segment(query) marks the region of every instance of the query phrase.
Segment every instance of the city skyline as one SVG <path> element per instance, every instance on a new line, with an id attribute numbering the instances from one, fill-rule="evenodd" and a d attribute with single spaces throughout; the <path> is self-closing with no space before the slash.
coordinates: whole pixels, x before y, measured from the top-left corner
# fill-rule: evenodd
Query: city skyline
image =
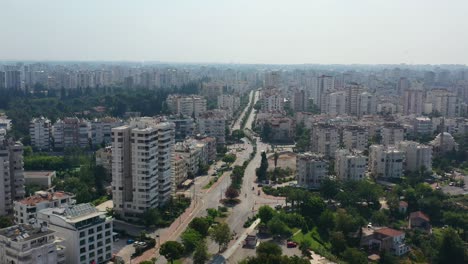
<path id="1" fill-rule="evenodd" d="M 462 35 L 468 28 L 468 23 L 463 16 L 468 4 L 461 1 L 452 1 L 449 5 L 432 1 L 396 1 L 388 2 L 366 1 L 298 1 L 289 6 L 277 1 L 233 2 L 207 1 L 168 3 L 149 1 L 137 5 L 113 0 L 111 9 L 108 1 L 71 3 L 52 1 L 46 4 L 23 1 L 5 2 L 4 14 L 0 16 L 4 39 L 0 53 L 0 60 L 67 61 L 141 61 L 181 63 L 296 64 L 467 64 L 468 56 L 463 51 L 468 42 Z"/>

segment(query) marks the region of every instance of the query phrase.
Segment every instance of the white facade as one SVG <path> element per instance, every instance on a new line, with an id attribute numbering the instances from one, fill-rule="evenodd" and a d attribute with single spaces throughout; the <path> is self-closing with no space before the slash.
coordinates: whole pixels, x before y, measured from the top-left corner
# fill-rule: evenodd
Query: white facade
<path id="1" fill-rule="evenodd" d="M 427 145 L 422 144 L 412 141 L 402 141 L 398 143 L 398 148 L 404 152 L 405 158 L 405 170 L 410 171 L 416 172 L 423 168 L 427 171 L 432 171 L 432 147 Z"/>
<path id="2" fill-rule="evenodd" d="M 343 145 L 348 149 L 355 149 L 361 151 L 366 150 L 368 145 L 369 139 L 369 133 L 367 129 L 363 127 L 355 126 L 350 126 L 345 128 L 344 127 L 342 137 Z"/>
<path id="3" fill-rule="evenodd" d="M 217 96 L 218 105 L 217 103 L 218 109 L 222 109 L 227 111 L 231 117 L 233 116 L 234 112 L 235 112 L 239 109 L 240 105 L 240 100 L 238 96 L 224 94 Z"/>
<path id="4" fill-rule="evenodd" d="M 404 153 L 398 149 L 392 146 L 375 145 L 371 145 L 369 149 L 369 170 L 371 174 L 375 177 L 390 178 L 400 178 L 403 173 L 403 165 Z"/>
<path id="5" fill-rule="evenodd" d="M 367 164 L 367 157 L 362 154 L 362 153 L 345 149 L 341 149 L 336 151 L 335 160 L 335 172 L 338 180 L 362 180 L 366 178 Z"/>
<path id="6" fill-rule="evenodd" d="M 111 136 L 111 132 L 112 128 L 117 127 L 122 125 L 123 123 L 122 121 L 115 118 L 107 117 L 98 120 L 98 119 L 92 121 L 91 124 L 91 140 L 93 145 L 99 145 L 103 143 L 105 144 L 109 144 L 112 140 Z"/>
<path id="7" fill-rule="evenodd" d="M 343 91 L 338 91 L 340 92 L 335 92 L 327 94 L 325 98 L 325 105 L 324 109 L 320 109 L 322 113 L 326 113 L 332 115 L 341 115 L 346 113 L 346 93 Z"/>
<path id="8" fill-rule="evenodd" d="M 171 112 L 175 114 L 193 117 L 198 117 L 199 114 L 207 110 L 207 103 L 206 99 L 200 96 L 196 95 L 185 95 L 187 96 L 179 95 L 169 95 L 166 100 L 168 107 Z"/>
<path id="9" fill-rule="evenodd" d="M 40 150 L 49 150 L 51 146 L 50 147 L 50 142 L 52 127 L 51 121 L 49 119 L 42 117 L 38 118 L 35 118 L 31 120 L 29 129 L 31 141 L 31 145 L 36 148 Z"/>
<path id="10" fill-rule="evenodd" d="M 56 236 L 64 240 L 65 250 L 65 254 L 67 259 L 66 264 L 73 264 L 106 263 L 112 258 L 112 246 L 113 240 L 112 236 L 113 228 L 113 221 L 111 217 L 106 217 L 105 212 L 98 211 L 95 207 L 90 204 L 80 204 L 64 208 L 52 208 L 41 210 L 38 214 L 38 222 L 45 225 L 50 229 L 56 232 Z"/>
<path id="11" fill-rule="evenodd" d="M 266 89 L 268 90 L 263 90 L 261 94 L 261 107 L 262 111 L 267 112 L 279 112 L 283 111 L 284 107 L 284 98 L 279 90 L 275 89 Z"/>
<path id="12" fill-rule="evenodd" d="M 306 188 L 317 189 L 319 188 L 322 181 L 328 177 L 328 161 L 325 160 L 323 155 L 308 152 L 306 153 L 302 153 L 297 155 L 296 160 L 296 171 L 297 175 L 296 178 L 299 186 Z"/>
<path id="13" fill-rule="evenodd" d="M 409 90 L 404 91 L 403 102 L 403 114 L 408 115 L 413 114 L 417 115 L 421 115 L 423 113 L 424 107 L 424 91 L 422 90 L 411 89 Z"/>
<path id="14" fill-rule="evenodd" d="M 62 120 L 57 120 L 53 127 L 52 132 L 53 130 L 54 146 L 55 148 L 78 147 L 85 148 L 89 146 L 89 141 L 91 129 L 91 125 L 90 122 L 84 119 L 74 118 L 66 118 Z"/>
<path id="15" fill-rule="evenodd" d="M 61 207 L 74 204 L 74 195 L 70 193 L 60 192 L 52 192 L 38 191 L 34 195 L 30 196 L 18 201 L 14 201 L 14 216 L 16 224 L 30 224 L 34 223 L 37 218 L 37 212 L 44 209 L 57 207 Z"/>
<path id="16" fill-rule="evenodd" d="M 67 263 L 65 253 L 65 248 L 59 244 L 55 237 L 56 232 L 40 226 L 22 225 L 16 225 L 4 229 L 0 229 L 0 264 L 63 264 Z"/>
<path id="17" fill-rule="evenodd" d="M 168 201 L 171 196 L 172 184 L 172 180 L 171 159 L 173 150 L 174 138 L 174 123 L 163 122 L 150 118 L 142 118 L 134 121 L 129 125 L 118 127 L 112 129 L 112 187 L 114 207 L 115 212 L 123 217 L 138 217 L 149 209 L 158 207 Z"/>
<path id="18" fill-rule="evenodd" d="M 322 154 L 327 157 L 334 157 L 335 153 L 339 146 L 340 140 L 338 128 L 332 125 L 325 124 L 319 123 L 321 124 L 316 124 L 312 127 L 311 136 L 311 151 L 313 152 Z"/>
<path id="19" fill-rule="evenodd" d="M 433 130 L 432 129 L 432 120 L 427 117 L 418 117 L 414 119 L 413 124 L 413 131 L 415 135 L 428 135 L 432 134 Z"/>
<path id="20" fill-rule="evenodd" d="M 217 144 L 225 144 L 226 118 L 224 114 L 220 111 L 208 111 L 201 114 L 200 115 L 197 120 L 199 134 L 206 135 L 211 137 L 215 137 L 217 141 Z"/>
<path id="21" fill-rule="evenodd" d="M 372 115 L 376 113 L 377 109 L 376 103 L 376 99 L 374 95 L 368 92 L 363 92 L 358 95 L 358 97 L 357 116 L 360 117 L 364 115 Z"/>
<path id="22" fill-rule="evenodd" d="M 388 123 L 384 125 L 381 130 L 382 144 L 387 146 L 390 145 L 395 145 L 404 140 L 404 133 L 405 135 L 404 127 L 396 123 Z"/>

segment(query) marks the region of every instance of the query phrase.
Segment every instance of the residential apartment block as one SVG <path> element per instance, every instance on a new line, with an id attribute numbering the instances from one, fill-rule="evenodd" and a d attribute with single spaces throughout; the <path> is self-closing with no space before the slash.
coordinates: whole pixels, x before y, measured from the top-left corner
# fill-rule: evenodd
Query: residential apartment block
<path id="1" fill-rule="evenodd" d="M 89 146 L 89 139 L 91 126 L 90 122 L 84 119 L 75 118 L 65 118 L 62 120 L 57 120 L 53 127 L 54 147 L 60 149 L 71 147 L 80 147 L 85 148 Z"/>
<path id="2" fill-rule="evenodd" d="M 61 191 L 54 192 L 38 191 L 33 195 L 14 202 L 14 218 L 16 224 L 32 224 L 36 222 L 37 218 L 37 214 L 40 210 L 49 208 L 60 207 L 71 205 L 75 203 L 74 194 Z"/>
<path id="3" fill-rule="evenodd" d="M 115 212 L 122 217 L 127 218 L 137 218 L 149 209 L 158 207 L 168 201 L 171 196 L 172 185 L 172 177 L 171 162 L 173 150 L 174 138 L 174 124 L 160 120 L 147 117 L 144 117 L 136 120 L 132 120 L 130 124 L 112 129 L 112 188 L 114 207 Z"/>
<path id="4" fill-rule="evenodd" d="M 0 182 L 3 184 L 0 184 L 0 215 L 5 215 L 13 212 L 13 200 L 21 199 L 25 196 L 23 158 L 23 146 L 21 143 L 10 140 L 3 140 L 0 144 Z"/>
<path id="5" fill-rule="evenodd" d="M 351 151 L 347 149 L 340 149 L 336 151 L 335 158 L 335 172 L 338 180 L 362 180 L 366 178 L 367 164 L 368 158 L 358 151 Z"/>
<path id="6" fill-rule="evenodd" d="M 427 171 L 432 172 L 432 146 L 421 144 L 417 142 L 411 141 L 402 141 L 398 143 L 398 148 L 404 152 L 405 159 L 404 164 L 404 169 L 407 171 L 417 172 L 423 168 Z"/>
<path id="7" fill-rule="evenodd" d="M 98 211 L 93 205 L 85 203 L 62 208 L 50 208 L 42 210 L 38 213 L 38 220 L 40 224 L 44 225 L 51 230 L 55 231 L 56 236 L 62 239 L 65 246 L 66 264 L 106 263 L 112 258 L 113 228 L 113 218 L 107 217 L 105 212 Z"/>
<path id="8" fill-rule="evenodd" d="M 31 145 L 35 148 L 39 150 L 49 150 L 51 147 L 51 139 L 52 125 L 49 119 L 42 117 L 37 118 L 33 118 L 30 123 L 29 130 L 31 141 Z"/>
<path id="9" fill-rule="evenodd" d="M 198 117 L 200 113 L 207 111 L 207 103 L 206 99 L 201 96 L 195 95 L 169 95 L 166 100 L 169 110 L 173 113 L 179 115 L 194 117 Z"/>
<path id="10" fill-rule="evenodd" d="M 65 247 L 60 245 L 60 241 L 56 239 L 56 232 L 40 225 L 27 225 L 21 224 L 8 227 L 0 230 L 0 264 L 61 264 L 70 263 L 65 253 Z"/>
<path id="11" fill-rule="evenodd" d="M 214 110 L 210 111 L 207 111 L 200 114 L 197 119 L 198 130 L 200 134 L 216 138 L 217 144 L 221 145 L 225 144 L 226 130 L 226 117 L 224 111 L 220 110 Z"/>
<path id="12" fill-rule="evenodd" d="M 324 179 L 328 177 L 328 161 L 320 154 L 307 152 L 298 154 L 296 158 L 296 174 L 297 181 L 299 186 L 306 188 L 314 189 L 318 189 L 321 183 Z"/>
<path id="13" fill-rule="evenodd" d="M 318 123 L 313 126 L 311 132 L 311 148 L 310 146 L 311 151 L 317 153 L 322 154 L 326 157 L 335 157 L 335 151 L 338 149 L 340 141 L 339 132 L 337 127 L 333 125 L 322 123 Z"/>
<path id="14" fill-rule="evenodd" d="M 364 128 L 366 127 L 352 125 L 354 126 L 348 126 L 343 129 L 342 134 L 342 140 L 343 144 L 346 149 L 355 149 L 361 151 L 366 150 L 369 143 L 369 134 L 368 129 Z"/>
<path id="15" fill-rule="evenodd" d="M 381 129 L 381 136 L 382 140 L 381 143 L 386 146 L 391 145 L 395 145 L 404 140 L 405 132 L 405 130 L 403 126 L 397 123 L 393 122 L 389 122 L 384 124 L 384 125 Z"/>
<path id="16" fill-rule="evenodd" d="M 403 174 L 403 167 L 404 153 L 400 150 L 393 146 L 375 145 L 371 145 L 369 149 L 369 171 L 373 177 L 392 178 L 400 178 Z"/>

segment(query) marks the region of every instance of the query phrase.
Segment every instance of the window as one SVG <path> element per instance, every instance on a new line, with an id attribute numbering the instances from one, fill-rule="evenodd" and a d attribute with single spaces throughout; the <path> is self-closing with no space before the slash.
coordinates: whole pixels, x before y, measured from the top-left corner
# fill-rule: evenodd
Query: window
<path id="1" fill-rule="evenodd" d="M 83 231 L 81 232 L 80 233 L 80 238 L 84 237 L 85 236 L 85 232 Z"/>
<path id="2" fill-rule="evenodd" d="M 86 241 L 87 240 L 84 239 L 80 240 L 80 246 L 85 245 Z"/>
<path id="3" fill-rule="evenodd" d="M 86 248 L 85 247 L 81 247 L 83 248 L 80 248 L 80 253 L 85 253 L 86 252 Z"/>

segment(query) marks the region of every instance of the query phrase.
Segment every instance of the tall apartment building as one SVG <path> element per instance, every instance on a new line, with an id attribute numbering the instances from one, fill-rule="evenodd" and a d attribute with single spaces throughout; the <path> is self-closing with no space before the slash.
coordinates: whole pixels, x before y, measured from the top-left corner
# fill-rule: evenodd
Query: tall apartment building
<path id="1" fill-rule="evenodd" d="M 351 149 L 355 149 L 360 151 L 364 151 L 367 147 L 369 143 L 369 134 L 368 130 L 364 127 L 358 126 L 348 126 L 343 129 L 342 136 L 342 141 L 345 148 L 351 150 Z"/>
<path id="2" fill-rule="evenodd" d="M 430 118 L 426 117 L 417 117 L 413 120 L 412 125 L 413 123 L 413 134 L 416 136 L 427 135 L 431 135 L 433 130 L 432 129 L 432 122 Z"/>
<path id="3" fill-rule="evenodd" d="M 369 171 L 374 177 L 391 178 L 400 178 L 403 174 L 403 165 L 404 153 L 395 147 L 393 146 L 375 145 L 371 145 L 369 149 Z"/>
<path id="4" fill-rule="evenodd" d="M 297 112 L 307 111 L 309 107 L 309 98 L 308 93 L 306 90 L 302 89 L 298 89 L 293 92 L 291 106 L 294 111 Z"/>
<path id="5" fill-rule="evenodd" d="M 54 146 L 56 148 L 61 149 L 69 147 L 80 147 L 85 148 L 89 146 L 90 129 L 91 127 L 89 121 L 81 119 L 75 117 L 73 118 L 65 118 L 62 120 L 57 120 L 53 127 L 52 132 L 53 130 Z"/>
<path id="6" fill-rule="evenodd" d="M 276 89 L 266 89 L 262 90 L 260 102 L 261 102 L 261 110 L 265 112 L 282 112 L 284 109 L 284 98 L 282 95 L 280 90 Z"/>
<path id="7" fill-rule="evenodd" d="M 316 189 L 320 188 L 321 182 L 328 177 L 328 161 L 321 154 L 307 152 L 298 154 L 296 158 L 296 167 L 297 179 L 298 185 L 305 188 Z"/>
<path id="8" fill-rule="evenodd" d="M 320 75 L 322 76 L 317 77 L 317 81 L 316 85 L 314 85 L 312 93 L 314 94 L 314 103 L 321 109 L 325 108 L 325 95 L 330 92 L 334 89 L 334 77 L 325 75 Z"/>
<path id="9" fill-rule="evenodd" d="M 432 147 L 427 145 L 421 144 L 417 142 L 411 141 L 402 141 L 398 143 L 398 148 L 404 152 L 405 159 L 404 164 L 404 169 L 407 171 L 418 172 L 422 167 L 427 171 L 432 171 Z"/>
<path id="10" fill-rule="evenodd" d="M 73 194 L 61 191 L 54 192 L 38 191 L 33 195 L 17 201 L 14 201 L 14 216 L 16 224 L 32 224 L 36 222 L 37 218 L 37 212 L 43 209 L 58 207 L 62 207 L 74 204 L 75 202 Z"/>
<path id="11" fill-rule="evenodd" d="M 0 89 L 2 89 L 6 88 L 6 72 L 2 71 L 0 71 Z"/>
<path id="12" fill-rule="evenodd" d="M 358 117 L 362 117 L 364 115 L 372 115 L 376 113 L 377 112 L 377 108 L 376 99 L 374 95 L 368 92 L 363 92 L 358 95 L 357 115 Z"/>
<path id="13" fill-rule="evenodd" d="M 403 126 L 397 123 L 393 122 L 389 122 L 384 124 L 384 125 L 381 129 L 382 144 L 387 146 L 388 145 L 395 145 L 404 140 L 405 130 Z"/>
<path id="14" fill-rule="evenodd" d="M 171 112 L 175 114 L 193 117 L 198 117 L 199 114 L 207 110 L 207 103 L 206 99 L 200 96 L 196 95 L 169 95 L 166 100 L 168 107 Z"/>
<path id="15" fill-rule="evenodd" d="M 132 120 L 129 125 L 117 127 L 112 129 L 112 188 L 114 207 L 115 212 L 122 217 L 127 218 L 137 218 L 149 209 L 158 207 L 168 201 L 171 196 L 172 182 L 171 159 L 173 151 L 174 137 L 174 124 L 147 117 L 136 120 Z"/>
<path id="16" fill-rule="evenodd" d="M 336 150 L 335 159 L 335 172 L 338 180 L 362 180 L 366 178 L 367 164 L 368 159 L 361 152 L 353 150 L 344 149 Z"/>
<path id="17" fill-rule="evenodd" d="M 21 224 L 8 227 L 0 230 L 0 264 L 62 264 L 69 263 L 65 254 L 65 249 L 55 237 L 56 232 L 39 225 L 27 225 Z"/>
<path id="18" fill-rule="evenodd" d="M 103 143 L 105 144 L 109 144 L 112 140 L 111 136 L 111 132 L 112 128 L 117 127 L 122 125 L 123 123 L 122 121 L 116 118 L 110 117 L 105 117 L 100 119 L 96 119 L 92 121 L 90 126 L 91 132 L 91 141 L 93 145 L 99 145 Z"/>
<path id="19" fill-rule="evenodd" d="M 30 123 L 29 130 L 31 141 L 31 145 L 35 148 L 39 150 L 49 150 L 51 146 L 51 139 L 52 125 L 50 120 L 41 116 L 40 118 L 33 118 Z"/>
<path id="20" fill-rule="evenodd" d="M 423 113 L 424 103 L 424 92 L 423 90 L 415 89 L 404 90 L 403 101 L 403 114 L 406 115 L 414 114 L 416 115 L 420 115 Z"/>
<path id="21" fill-rule="evenodd" d="M 433 90 L 428 92 L 428 96 L 427 100 L 432 104 L 432 112 L 436 112 L 445 117 L 453 117 L 458 116 L 459 110 L 459 101 L 457 96 L 455 93 L 449 92 L 446 90 Z"/>
<path id="22" fill-rule="evenodd" d="M 195 124 L 194 120 L 190 117 L 186 116 L 182 116 L 172 115 L 173 116 L 169 116 L 168 121 L 169 121 L 175 124 L 175 141 L 178 142 L 184 141 L 185 139 L 194 135 L 195 128 Z"/>
<path id="23" fill-rule="evenodd" d="M 176 188 L 182 184 L 187 178 L 188 174 L 188 170 L 186 161 L 184 155 L 180 153 L 175 152 L 172 158 L 172 174 L 173 192 L 175 195 Z"/>
<path id="24" fill-rule="evenodd" d="M 225 144 L 226 122 L 226 118 L 224 114 L 220 111 L 207 111 L 201 114 L 200 114 L 197 120 L 199 134 L 205 135 L 216 138 L 217 144 Z"/>
<path id="25" fill-rule="evenodd" d="M 347 93 L 347 99 L 346 112 L 350 115 L 358 115 L 359 103 L 359 95 L 364 92 L 364 88 L 362 85 L 355 83 L 349 83 L 351 84 L 347 84 L 345 88 Z"/>
<path id="26" fill-rule="evenodd" d="M 234 95 L 222 94 L 223 95 L 218 95 L 217 99 L 218 105 L 217 104 L 218 109 L 220 109 L 224 110 L 228 113 L 231 118 L 235 112 L 239 109 L 240 105 L 240 99 L 239 97 Z"/>
<path id="27" fill-rule="evenodd" d="M 211 82 L 207 83 L 202 83 L 201 89 L 200 91 L 201 95 L 202 95 L 209 99 L 216 100 L 216 98 L 224 93 L 224 89 L 225 85 L 224 83 L 216 82 Z"/>
<path id="28" fill-rule="evenodd" d="M 397 85 L 397 91 L 398 95 L 403 95 L 409 88 L 410 90 L 411 85 L 409 79 L 405 77 L 401 77 L 398 82 Z"/>
<path id="29" fill-rule="evenodd" d="M 113 229 L 113 218 L 107 217 L 105 212 L 98 211 L 93 205 L 87 203 L 61 208 L 50 208 L 42 210 L 38 213 L 38 222 L 55 232 L 56 236 L 62 239 L 65 246 L 66 264 L 107 263 L 112 257 L 112 247 L 113 239 L 112 235 Z"/>
<path id="30" fill-rule="evenodd" d="M 325 104 L 323 110 L 322 108 L 320 112 L 332 115 L 342 115 L 346 113 L 346 93 L 343 91 L 340 91 L 331 93 L 325 95 Z"/>
<path id="31" fill-rule="evenodd" d="M 7 89 L 21 89 L 21 72 L 18 70 L 7 70 L 6 72 L 5 85 Z"/>
<path id="32" fill-rule="evenodd" d="M 0 184 L 0 215 L 4 215 L 12 213 L 13 209 L 13 201 L 24 197 L 25 193 L 24 183 L 23 152 L 23 145 L 18 142 L 14 142 L 10 140 L 3 140 L 0 144 L 0 182 L 3 184 Z"/>
<path id="33" fill-rule="evenodd" d="M 322 123 L 314 124 L 311 131 L 311 144 L 310 148 L 312 152 L 319 153 L 326 157 L 333 158 L 335 153 L 339 146 L 340 140 L 338 129 L 336 126 Z"/>
<path id="34" fill-rule="evenodd" d="M 265 73 L 264 78 L 264 88 L 273 88 L 271 87 L 279 88 L 281 84 L 281 79 L 280 72 L 278 71 L 273 71 Z"/>

